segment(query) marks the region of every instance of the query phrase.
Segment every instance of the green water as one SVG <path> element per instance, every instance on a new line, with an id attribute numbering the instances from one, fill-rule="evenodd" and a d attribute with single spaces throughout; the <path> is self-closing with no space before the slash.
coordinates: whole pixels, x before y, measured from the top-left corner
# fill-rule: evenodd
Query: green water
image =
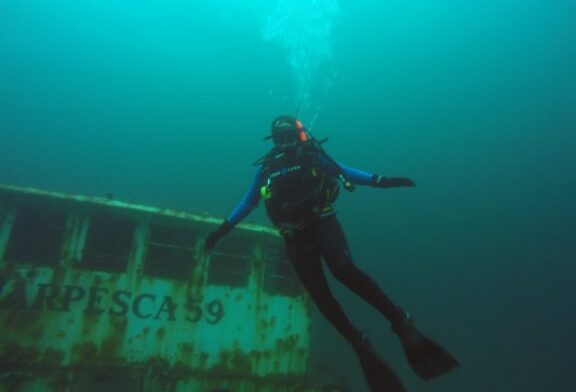
<path id="1" fill-rule="evenodd" d="M 407 366 L 385 320 L 334 282 L 336 294 L 357 324 L 366 329 L 381 352 L 396 369 L 410 391 L 496 392 L 571 391 L 576 380 L 576 292 L 576 15 L 576 2 L 565 0 L 403 1 L 349 0 L 283 1 L 85 0 L 25 1 L 3 0 L 0 11 L 0 182 L 82 194 L 102 195 L 113 193 L 118 199 L 226 216 L 246 191 L 254 171 L 250 164 L 270 148 L 262 139 L 275 115 L 297 112 L 317 136 L 331 138 L 326 147 L 333 157 L 351 166 L 391 176 L 409 176 L 417 182 L 416 189 L 385 190 L 363 189 L 342 196 L 337 206 L 358 266 L 370 273 L 394 299 L 412 311 L 421 327 L 448 347 L 463 363 L 458 372 L 427 384 L 418 380 Z M 365 388 L 351 351 L 324 320 L 316 320 L 316 352 L 312 365 L 319 373 L 331 368 L 345 375 L 357 392 Z M 250 221 L 267 222 L 261 208 L 249 217 Z"/>

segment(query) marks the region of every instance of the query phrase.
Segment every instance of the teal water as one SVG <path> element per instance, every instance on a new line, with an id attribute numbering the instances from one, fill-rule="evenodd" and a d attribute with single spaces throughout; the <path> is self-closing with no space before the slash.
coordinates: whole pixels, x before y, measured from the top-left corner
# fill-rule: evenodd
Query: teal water
<path id="1" fill-rule="evenodd" d="M 404 1 L 348 0 L 284 1 L 82 0 L 26 1 L 7 0 L 0 2 L 0 182 L 96 196 L 112 193 L 119 199 L 227 216 L 248 187 L 254 169 L 250 164 L 268 150 L 262 139 L 275 115 L 298 112 L 303 122 L 319 137 L 330 137 L 327 149 L 338 161 L 389 176 L 409 176 L 418 183 L 415 189 L 380 190 L 364 189 L 340 197 L 338 209 L 358 265 L 375 277 L 387 293 L 413 313 L 420 327 L 446 345 L 463 363 L 458 372 L 427 384 L 412 375 L 384 319 L 335 283 L 334 289 L 353 319 L 366 330 L 411 391 L 493 392 L 572 391 L 576 378 L 576 291 L 576 2 L 566 0 Z M 341 371 L 359 392 L 365 388 L 350 349 L 321 318 L 315 326 L 318 337 L 313 367 Z M 261 208 L 248 220 L 267 222 Z"/>

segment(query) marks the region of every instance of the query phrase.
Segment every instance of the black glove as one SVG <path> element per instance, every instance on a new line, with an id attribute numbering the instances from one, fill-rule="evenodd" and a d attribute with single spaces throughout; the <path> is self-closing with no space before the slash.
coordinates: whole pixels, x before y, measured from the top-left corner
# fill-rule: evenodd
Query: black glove
<path id="1" fill-rule="evenodd" d="M 414 187 L 415 185 L 414 181 L 408 178 L 404 177 L 387 177 L 376 175 L 372 177 L 371 185 L 374 187 L 384 188 L 399 187 Z"/>
<path id="2" fill-rule="evenodd" d="M 211 233 L 210 233 L 205 241 L 205 249 L 209 251 L 214 248 L 218 240 L 219 240 L 226 235 L 232 230 L 233 226 L 226 219 L 219 228 Z"/>

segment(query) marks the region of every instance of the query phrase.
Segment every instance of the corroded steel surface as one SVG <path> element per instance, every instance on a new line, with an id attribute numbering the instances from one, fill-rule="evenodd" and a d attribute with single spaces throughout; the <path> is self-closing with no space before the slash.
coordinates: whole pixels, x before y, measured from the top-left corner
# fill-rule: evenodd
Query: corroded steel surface
<path id="1" fill-rule="evenodd" d="M 307 378 L 310 341 L 310 322 L 308 300 L 301 290 L 294 295 L 283 295 L 267 292 L 264 288 L 268 248 L 280 246 L 280 238 L 272 228 L 251 224 L 240 225 L 235 234 L 241 241 L 250 241 L 253 250 L 248 265 L 249 278 L 243 287 L 209 284 L 208 279 L 211 257 L 202 250 L 204 237 L 221 219 L 97 198 L 75 196 L 0 185 L 0 349 L 0 391 L 84 391 L 88 390 L 157 391 L 250 391 L 324 391 Z M 66 214 L 61 256 L 55 266 L 9 262 L 4 259 L 12 227 L 19 208 L 28 206 L 56 208 Z M 92 213 L 104 211 L 130 218 L 135 224 L 132 248 L 125 268 L 121 273 L 88 269 L 80 263 Z M 193 227 L 199 232 L 194 252 L 194 267 L 189 275 L 174 280 L 147 275 L 143 270 L 152 222 Z"/>
<path id="2" fill-rule="evenodd" d="M 29 200 L 49 199 L 52 204 L 60 203 L 65 206 L 81 206 L 84 210 L 89 211 L 94 209 L 103 208 L 114 211 L 118 214 L 124 213 L 139 217 L 144 216 L 154 216 L 158 218 L 174 218 L 180 220 L 187 220 L 214 225 L 222 223 L 222 218 L 218 218 L 207 214 L 196 214 L 184 211 L 156 207 L 134 203 L 125 202 L 111 198 L 106 198 L 93 196 L 71 195 L 61 192 L 47 191 L 34 188 L 0 184 L 0 195 L 5 200 L 15 200 L 19 203 Z M 237 227 L 244 230 L 269 234 L 274 236 L 278 236 L 277 230 L 266 226 L 250 223 L 241 222 Z"/>

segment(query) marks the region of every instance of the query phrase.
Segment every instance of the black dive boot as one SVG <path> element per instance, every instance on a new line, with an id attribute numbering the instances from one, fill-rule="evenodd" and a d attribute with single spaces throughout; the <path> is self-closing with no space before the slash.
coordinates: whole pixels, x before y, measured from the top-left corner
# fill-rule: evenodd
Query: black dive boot
<path id="1" fill-rule="evenodd" d="M 368 340 L 365 334 L 362 334 L 358 342 L 352 346 L 355 351 L 360 363 L 366 381 L 369 387 L 372 392 L 407 392 L 398 377 L 390 367 L 375 351 Z"/>
<path id="2" fill-rule="evenodd" d="M 455 368 L 459 365 L 458 361 L 438 344 L 421 334 L 416 328 L 410 315 L 402 310 L 402 316 L 400 320 L 392 325 L 392 329 L 399 337 L 408 362 L 414 371 L 421 378 L 427 381 L 446 373 Z"/>

